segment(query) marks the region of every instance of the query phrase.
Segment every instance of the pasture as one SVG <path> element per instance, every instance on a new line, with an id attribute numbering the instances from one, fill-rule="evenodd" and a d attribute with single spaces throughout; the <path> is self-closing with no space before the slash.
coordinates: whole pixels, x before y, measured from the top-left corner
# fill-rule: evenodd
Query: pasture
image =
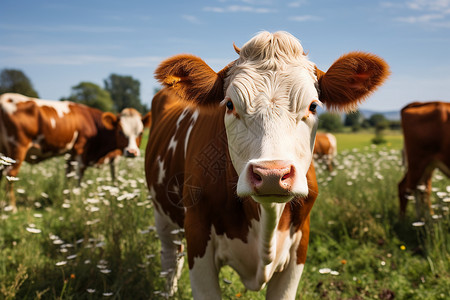
<path id="1" fill-rule="evenodd" d="M 81 188 L 76 187 L 75 180 L 65 178 L 64 158 L 57 158 L 35 165 L 24 164 L 15 183 L 19 211 L 15 214 L 5 209 L 5 179 L 0 186 L 0 299 L 163 299 L 164 274 L 160 274 L 159 243 L 154 227 L 153 206 L 148 196 L 142 158 L 122 159 L 118 167 L 118 181 L 115 185 L 110 180 L 109 167 L 89 168 L 86 172 Z M 311 233 L 307 261 L 298 292 L 298 299 L 448 299 L 450 292 L 450 243 L 449 232 L 450 180 L 438 173 L 434 174 L 432 200 L 435 214 L 430 222 L 423 223 L 415 221 L 414 206 L 410 203 L 405 221 L 398 218 L 397 184 L 403 176 L 400 151 L 401 134 L 387 135 L 388 144 L 381 146 L 370 146 L 371 134 L 336 134 L 339 152 L 334 171 L 330 173 L 319 165 L 316 169 L 319 186 L 319 195 L 311 214 Z M 246 291 L 235 273 L 229 268 L 223 268 L 221 274 L 222 299 L 264 299 L 264 292 Z M 175 299 L 191 299 L 187 264 L 184 269 Z"/>

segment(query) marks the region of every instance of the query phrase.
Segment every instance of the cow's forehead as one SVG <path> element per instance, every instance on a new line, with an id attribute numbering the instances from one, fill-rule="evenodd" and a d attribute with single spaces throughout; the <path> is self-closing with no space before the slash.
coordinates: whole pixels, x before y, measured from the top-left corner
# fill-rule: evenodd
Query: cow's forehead
<path id="1" fill-rule="evenodd" d="M 225 94 L 237 103 L 234 104 L 240 106 L 248 112 L 261 106 L 276 104 L 279 106 L 289 107 L 289 111 L 298 112 L 312 101 L 318 99 L 317 80 L 316 76 L 311 69 L 300 66 L 291 66 L 284 70 L 259 72 L 254 69 L 242 69 L 230 80 Z"/>
<path id="2" fill-rule="evenodd" d="M 120 120 L 120 124 L 122 128 L 123 132 L 126 136 L 136 136 L 140 134 L 143 130 L 143 125 L 140 114 L 131 114 L 129 115 L 125 115 L 121 116 Z"/>
<path id="3" fill-rule="evenodd" d="M 229 71 L 226 81 L 227 96 L 229 96 L 235 100 L 244 100 L 246 106 L 252 106 L 256 105 L 255 100 L 266 97 L 270 100 L 289 100 L 292 105 L 298 108 L 303 100 L 313 100 L 318 98 L 317 91 L 317 79 L 315 69 L 315 64 L 310 61 L 303 51 L 303 47 L 297 39 L 288 33 L 282 32 L 273 34 L 263 33 L 258 35 L 244 45 L 240 53 L 240 57 Z"/>

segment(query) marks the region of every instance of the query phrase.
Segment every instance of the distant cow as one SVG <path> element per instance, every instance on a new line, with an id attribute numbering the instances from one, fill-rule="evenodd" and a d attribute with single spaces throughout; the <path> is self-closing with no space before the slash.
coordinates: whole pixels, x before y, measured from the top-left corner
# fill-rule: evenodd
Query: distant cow
<path id="1" fill-rule="evenodd" d="M 19 94 L 7 93 L 0 96 L 0 152 L 16 161 L 6 171 L 6 176 L 17 177 L 22 162 L 37 163 L 48 158 L 67 153 L 71 155 L 67 164 L 69 172 L 73 165 L 73 161 L 77 162 L 77 172 L 80 181 L 87 166 L 95 164 L 109 153 L 117 149 L 121 150 L 127 156 L 135 156 L 139 155 L 138 147 L 144 126 L 148 126 L 150 118 L 148 114 L 142 119 L 140 113 L 131 108 L 125 109 L 118 116 L 111 113 L 104 113 L 97 109 L 67 101 L 52 101 L 30 98 Z M 11 206 L 15 207 L 15 198 L 11 182 L 8 187 Z"/>
<path id="2" fill-rule="evenodd" d="M 431 181 L 433 170 L 436 168 L 440 169 L 445 175 L 450 176 L 450 103 L 442 102 L 414 102 L 403 108 L 401 112 L 401 119 L 404 138 L 404 152 L 407 171 L 403 179 L 398 185 L 400 202 L 400 215 L 405 215 L 408 199 L 407 194 L 414 194 L 416 203 L 416 215 L 420 218 L 424 218 L 431 210 L 430 196 L 431 188 Z"/>
<path id="3" fill-rule="evenodd" d="M 333 171 L 333 161 L 337 154 L 337 142 L 335 136 L 330 133 L 323 133 L 317 132 L 316 137 L 313 153 L 314 153 L 314 158 L 318 161 L 322 161 L 326 164 L 329 171 Z"/>
<path id="4" fill-rule="evenodd" d="M 283 32 L 273 33 L 263 32 L 245 44 L 241 50 L 236 48 L 239 58 L 217 73 L 198 57 L 187 55 L 179 55 L 162 62 L 156 71 L 156 78 L 166 87 L 153 98 L 152 109 L 153 121 L 145 156 L 145 166 L 147 183 L 155 205 L 155 221 L 161 244 L 161 261 L 163 272 L 167 273 L 168 293 L 174 294 L 183 262 L 181 238 L 185 235 L 193 298 L 198 299 L 221 299 L 218 276 L 221 266 L 229 265 L 236 270 L 247 289 L 258 291 L 267 286 L 267 299 L 294 299 L 305 261 L 309 235 L 310 211 L 317 196 L 318 190 L 312 159 L 317 122 L 316 108 L 323 102 L 326 106 L 340 110 L 353 109 L 387 78 L 388 66 L 382 59 L 372 54 L 356 52 L 341 56 L 326 73 L 319 70 L 306 56 L 299 41 L 290 34 Z"/>

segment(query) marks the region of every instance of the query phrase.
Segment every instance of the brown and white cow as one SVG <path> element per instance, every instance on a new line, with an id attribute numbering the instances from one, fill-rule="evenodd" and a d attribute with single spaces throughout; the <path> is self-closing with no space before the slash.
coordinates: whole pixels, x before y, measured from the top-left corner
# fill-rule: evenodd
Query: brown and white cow
<path id="1" fill-rule="evenodd" d="M 416 214 L 419 219 L 426 218 L 431 211 L 430 195 L 431 189 L 431 180 L 434 169 L 438 168 L 445 174 L 450 177 L 450 103 L 446 102 L 414 102 L 404 107 L 401 111 L 401 119 L 404 138 L 404 153 L 406 165 L 406 174 L 398 186 L 400 202 L 400 215 L 404 216 L 406 211 L 409 195 L 414 196 L 416 203 Z"/>
<path id="2" fill-rule="evenodd" d="M 315 142 L 313 153 L 314 153 L 314 158 L 318 161 L 323 161 L 326 165 L 329 171 L 333 171 L 333 161 L 337 154 L 337 143 L 336 138 L 333 134 L 329 133 L 325 133 L 317 132 Z"/>
<path id="3" fill-rule="evenodd" d="M 100 160 L 117 149 L 122 150 L 126 156 L 134 156 L 139 155 L 139 145 L 144 126 L 148 126 L 150 119 L 148 114 L 144 118 L 134 109 L 125 109 L 120 114 L 104 113 L 97 109 L 67 101 L 53 101 L 31 98 L 16 93 L 7 93 L 0 96 L 0 153 L 16 161 L 6 171 L 6 176 L 17 177 L 22 162 L 36 163 L 51 157 L 68 153 L 70 157 L 67 164 L 69 172 L 73 165 L 73 161 L 77 161 L 77 174 L 80 181 L 87 166 L 95 164 Z M 8 186 L 11 207 L 15 208 L 15 198 L 11 182 Z"/>
<path id="4" fill-rule="evenodd" d="M 196 56 L 179 55 L 162 62 L 156 71 L 156 78 L 166 87 L 153 98 L 152 109 L 153 121 L 145 156 L 145 166 L 147 183 L 155 205 L 155 221 L 162 248 L 161 252 L 162 270 L 167 274 L 169 295 L 175 292 L 183 261 L 181 238 L 186 238 L 191 283 L 194 299 L 221 299 L 218 276 L 221 266 L 229 265 L 236 270 L 247 289 L 259 291 L 267 285 L 267 299 L 294 299 L 305 261 L 309 235 L 309 214 L 318 193 L 312 158 L 317 124 L 316 107 L 324 102 L 327 107 L 342 110 L 353 109 L 385 80 L 389 72 L 387 63 L 373 54 L 354 52 L 343 56 L 334 63 L 326 73 L 319 70 L 306 56 L 299 41 L 287 32 L 268 33 L 264 31 L 246 43 L 239 52 L 239 58 L 217 73 Z"/>

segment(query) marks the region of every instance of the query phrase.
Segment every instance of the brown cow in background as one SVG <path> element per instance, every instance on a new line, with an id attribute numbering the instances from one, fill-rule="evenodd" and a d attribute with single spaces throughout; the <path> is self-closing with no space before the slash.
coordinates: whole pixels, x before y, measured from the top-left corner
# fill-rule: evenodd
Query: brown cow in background
<path id="1" fill-rule="evenodd" d="M 416 202 L 416 213 L 419 218 L 425 218 L 431 210 L 430 196 L 431 188 L 431 180 L 434 169 L 439 168 L 445 175 L 450 176 L 450 103 L 442 102 L 414 102 L 403 108 L 401 112 L 402 125 L 404 137 L 404 151 L 406 166 L 406 173 L 403 179 L 398 185 L 400 202 L 400 212 L 401 216 L 405 215 L 408 198 L 408 194 L 414 195 Z"/>
<path id="2" fill-rule="evenodd" d="M 104 113 L 100 110 L 83 105 L 67 101 L 53 101 L 30 98 L 23 95 L 12 93 L 0 94 L 0 153 L 12 159 L 11 165 L 0 173 L 0 180 L 5 172 L 9 179 L 17 177 L 22 162 L 37 163 L 48 158 L 68 153 L 70 157 L 67 163 L 67 172 L 71 171 L 75 164 L 77 173 L 80 182 L 86 168 L 98 162 L 118 149 L 128 156 L 139 156 L 138 146 L 144 127 L 149 127 L 150 115 L 143 117 L 134 109 L 124 109 L 121 114 Z M 13 181 L 8 180 L 7 188 L 11 206 L 15 210 L 15 196 L 13 190 Z"/>
<path id="3" fill-rule="evenodd" d="M 317 132 L 316 137 L 314 148 L 314 157 L 317 161 L 321 161 L 325 162 L 330 173 L 333 169 L 333 161 L 337 153 L 337 142 L 335 136 L 330 133 L 325 133 Z"/>

